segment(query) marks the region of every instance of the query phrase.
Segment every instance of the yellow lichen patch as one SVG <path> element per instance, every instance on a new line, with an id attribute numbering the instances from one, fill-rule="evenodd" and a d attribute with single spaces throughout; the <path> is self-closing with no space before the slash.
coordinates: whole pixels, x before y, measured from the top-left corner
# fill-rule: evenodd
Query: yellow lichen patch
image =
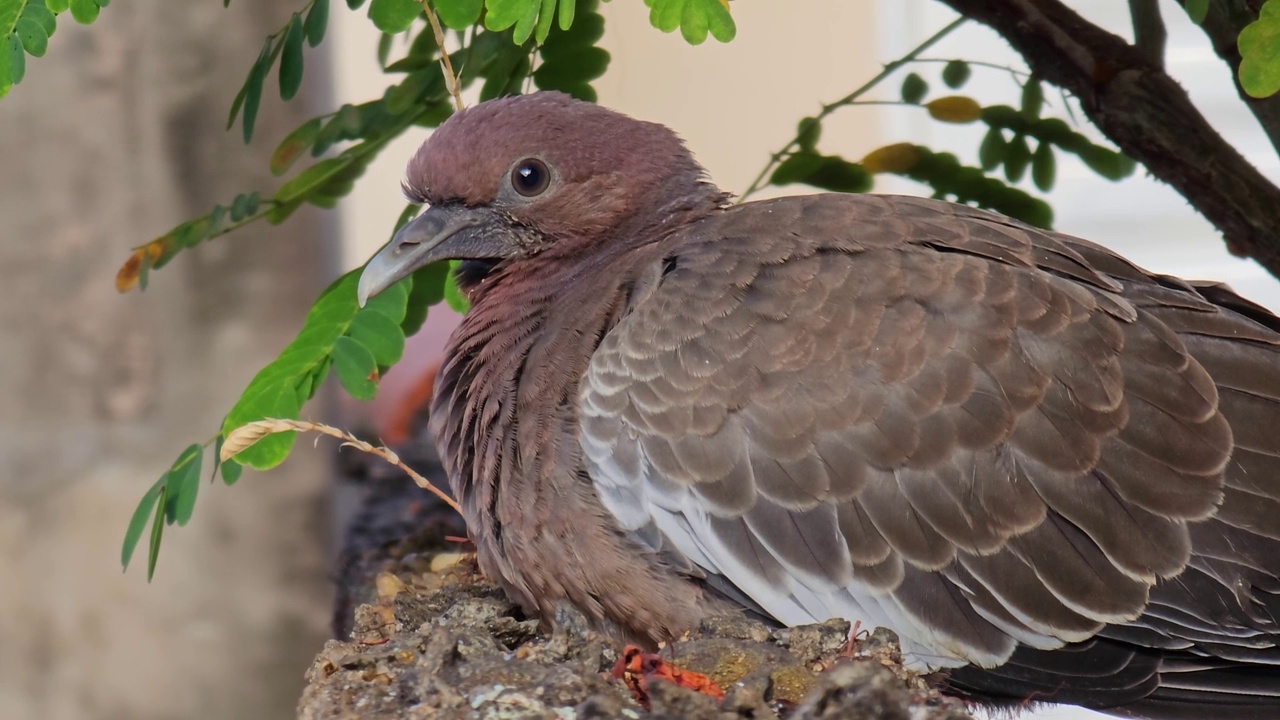
<path id="1" fill-rule="evenodd" d="M 794 704 L 799 704 L 804 697 L 818 685 L 815 675 L 802 667 L 793 666 L 780 668 L 771 673 L 771 694 L 773 700 Z"/>

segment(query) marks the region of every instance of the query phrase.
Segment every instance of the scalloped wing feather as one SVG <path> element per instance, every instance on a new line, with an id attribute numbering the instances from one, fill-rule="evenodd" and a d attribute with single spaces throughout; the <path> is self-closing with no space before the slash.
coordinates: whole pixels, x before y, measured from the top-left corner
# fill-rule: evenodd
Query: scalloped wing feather
<path id="1" fill-rule="evenodd" d="M 1186 619 L 1156 619 L 1161 602 L 1193 617 L 1200 599 L 1174 590 L 1189 566 L 1220 588 L 1237 588 L 1235 622 L 1273 652 L 1277 637 L 1273 608 L 1255 597 L 1280 585 L 1280 555 L 1247 558 L 1221 548 L 1280 536 L 1280 443 L 1272 430 L 1280 425 L 1280 338 L 1265 312 L 1223 289 L 1149 275 L 1098 246 L 969 208 L 910 198 L 830 195 L 747 204 L 699 222 L 685 233 L 659 286 L 604 338 L 580 387 L 581 444 L 590 475 L 606 508 L 630 531 L 654 523 L 688 558 L 733 584 L 763 610 L 789 625 L 840 616 L 893 628 L 919 667 L 997 666 L 1029 648 L 1043 651 L 1085 641 L 1113 625 L 1155 634 L 1174 646 L 1205 641 Z"/>

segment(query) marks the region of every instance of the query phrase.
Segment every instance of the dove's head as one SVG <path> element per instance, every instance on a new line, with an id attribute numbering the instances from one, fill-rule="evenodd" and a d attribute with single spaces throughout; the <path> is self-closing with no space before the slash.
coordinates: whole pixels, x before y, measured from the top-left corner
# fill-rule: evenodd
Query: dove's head
<path id="1" fill-rule="evenodd" d="M 410 199 L 430 206 L 400 230 L 390 244 L 371 260 L 360 280 L 361 301 L 429 263 L 446 259 L 498 262 L 532 256 L 552 246 L 582 248 L 620 237 L 642 240 L 675 211 L 716 207 L 724 196 L 711 184 L 678 137 L 664 126 L 643 121 L 558 93 L 549 92 L 494 100 L 458 112 L 437 129 L 410 160 L 403 189 Z"/>

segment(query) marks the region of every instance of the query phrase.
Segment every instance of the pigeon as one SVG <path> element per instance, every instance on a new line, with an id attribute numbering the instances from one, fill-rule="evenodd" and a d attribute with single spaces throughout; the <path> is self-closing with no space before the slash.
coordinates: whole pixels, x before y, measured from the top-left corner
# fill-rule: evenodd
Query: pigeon
<path id="1" fill-rule="evenodd" d="M 446 345 L 429 424 L 485 573 L 531 613 L 550 621 L 566 602 L 619 640 L 653 646 L 680 636 L 709 615 L 745 611 L 787 627 L 839 617 L 896 632 L 908 666 L 937 676 L 955 695 L 993 704 L 1068 703 L 1137 718 L 1280 718 L 1280 318 L 1222 285 L 1150 273 L 1100 245 L 976 208 L 933 199 L 867 194 L 816 194 L 734 204 L 709 178 L 674 131 L 560 94 L 541 93 L 489 101 L 458 112 L 436 129 L 408 163 L 404 192 L 427 207 L 365 266 L 358 288 L 360 302 L 426 265 L 450 259 L 471 307 Z"/>

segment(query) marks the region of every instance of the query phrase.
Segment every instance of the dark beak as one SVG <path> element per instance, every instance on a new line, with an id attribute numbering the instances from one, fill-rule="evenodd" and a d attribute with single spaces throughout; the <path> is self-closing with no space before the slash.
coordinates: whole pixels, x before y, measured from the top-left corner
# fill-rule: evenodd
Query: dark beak
<path id="1" fill-rule="evenodd" d="M 358 283 L 358 300 L 362 308 L 368 299 L 408 276 L 418 269 L 437 261 L 451 259 L 481 259 L 505 257 L 515 249 L 515 237 L 511 225 L 501 215 L 487 208 L 447 204 L 431 207 L 397 231 L 392 240 L 367 263 Z"/>

